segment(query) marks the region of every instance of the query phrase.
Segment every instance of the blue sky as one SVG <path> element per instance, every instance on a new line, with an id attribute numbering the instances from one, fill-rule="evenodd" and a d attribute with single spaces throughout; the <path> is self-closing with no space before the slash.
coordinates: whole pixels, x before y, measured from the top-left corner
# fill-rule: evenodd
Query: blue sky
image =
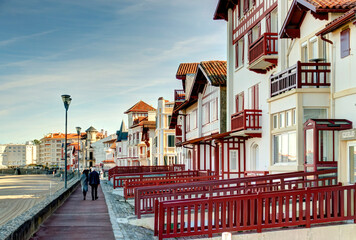
<path id="1" fill-rule="evenodd" d="M 83 131 L 92 125 L 98 130 L 105 129 L 111 134 L 119 129 L 122 119 L 127 123 L 127 117 L 123 112 L 140 100 L 144 101 L 156 107 L 159 96 L 172 101 L 174 89 L 181 89 L 181 82 L 174 77 L 180 62 L 198 62 L 204 60 L 226 60 L 226 22 L 212 20 L 217 0 L 85 0 L 0 0 L 0 143 L 22 143 L 28 140 L 39 139 L 49 132 L 64 132 L 64 108 L 60 94 L 70 94 L 73 99 L 68 112 L 68 132 L 75 132 L 75 126 L 81 126 Z"/>

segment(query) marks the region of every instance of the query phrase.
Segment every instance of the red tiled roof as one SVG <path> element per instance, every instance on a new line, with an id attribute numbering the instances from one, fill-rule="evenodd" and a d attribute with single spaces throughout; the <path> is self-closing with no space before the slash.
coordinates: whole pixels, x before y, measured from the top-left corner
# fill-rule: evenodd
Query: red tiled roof
<path id="1" fill-rule="evenodd" d="M 181 63 L 177 71 L 176 76 L 177 79 L 183 79 L 188 74 L 192 74 L 196 73 L 197 68 L 199 63 Z"/>
<path id="2" fill-rule="evenodd" d="M 130 112 L 147 112 L 151 110 L 156 110 L 156 109 L 146 103 L 141 100 L 142 101 L 140 101 L 126 111 L 125 114 L 126 114 Z"/>
<path id="3" fill-rule="evenodd" d="M 102 143 L 112 143 L 116 141 L 116 139 L 111 139 L 109 140 L 108 140 Z"/>
<path id="4" fill-rule="evenodd" d="M 206 75 L 209 79 L 212 85 L 216 86 L 219 85 L 226 85 L 227 63 L 226 61 L 203 61 L 199 65 L 205 73 Z"/>
<path id="5" fill-rule="evenodd" d="M 343 13 L 356 6 L 356 0 L 294 0 L 288 12 L 281 29 L 280 34 L 280 38 L 300 38 L 300 28 L 303 21 L 307 12 L 310 10 L 313 15 L 318 19 L 327 20 L 329 12 L 339 12 Z"/>
<path id="6" fill-rule="evenodd" d="M 356 1 L 354 0 L 302 0 L 311 4 L 317 8 L 315 9 L 349 9 L 356 6 Z"/>
<path id="7" fill-rule="evenodd" d="M 236 0 L 219 0 L 219 1 L 216 8 L 213 19 L 216 20 L 220 20 L 222 19 L 227 21 L 228 19 L 227 13 L 229 8 L 233 8 L 239 2 Z"/>
<path id="8" fill-rule="evenodd" d="M 349 22 L 356 18 L 356 7 L 347 12 L 341 16 L 332 21 L 325 26 L 325 28 L 317 33 L 316 32 L 317 37 L 319 35 L 324 35 L 335 30 L 336 29 Z"/>
<path id="9" fill-rule="evenodd" d="M 45 139 L 63 139 L 65 138 L 65 134 L 63 133 L 49 133 L 51 134 L 47 134 L 44 138 Z M 68 133 L 67 136 L 68 139 L 73 138 L 78 138 L 78 134 L 70 133 Z"/>

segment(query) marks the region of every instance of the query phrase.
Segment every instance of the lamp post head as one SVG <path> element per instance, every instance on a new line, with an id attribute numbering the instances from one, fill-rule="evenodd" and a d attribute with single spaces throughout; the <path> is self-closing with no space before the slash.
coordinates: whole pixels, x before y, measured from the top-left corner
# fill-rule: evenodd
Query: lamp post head
<path id="1" fill-rule="evenodd" d="M 79 135 L 81 131 L 81 127 L 76 127 L 77 134 Z"/>
<path id="2" fill-rule="evenodd" d="M 70 104 L 72 99 L 71 99 L 70 95 L 61 95 L 62 99 L 63 102 L 66 110 L 68 110 Z"/>

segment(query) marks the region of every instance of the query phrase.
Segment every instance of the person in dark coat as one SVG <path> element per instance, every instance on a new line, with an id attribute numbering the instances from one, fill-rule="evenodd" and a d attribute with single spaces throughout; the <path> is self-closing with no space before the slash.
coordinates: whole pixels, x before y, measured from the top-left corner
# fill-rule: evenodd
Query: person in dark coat
<path id="1" fill-rule="evenodd" d="M 98 185 L 100 184 L 100 180 L 98 172 L 96 172 L 95 168 L 93 168 L 89 175 L 89 185 L 91 186 L 92 200 L 94 200 L 98 199 L 97 192 Z"/>
<path id="2" fill-rule="evenodd" d="M 89 170 L 85 169 L 82 174 L 80 180 L 82 188 L 83 196 L 83 200 L 86 200 L 86 196 L 88 189 L 88 178 Z"/>

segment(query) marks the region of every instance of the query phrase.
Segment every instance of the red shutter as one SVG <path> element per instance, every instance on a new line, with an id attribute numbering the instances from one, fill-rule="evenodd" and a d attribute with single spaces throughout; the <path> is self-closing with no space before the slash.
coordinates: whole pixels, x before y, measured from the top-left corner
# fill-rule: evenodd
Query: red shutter
<path id="1" fill-rule="evenodd" d="M 259 92 L 258 83 L 256 86 L 255 84 L 252 88 L 252 98 L 251 96 L 252 100 L 251 98 L 252 102 L 252 108 L 255 109 L 259 109 Z"/>
<path id="2" fill-rule="evenodd" d="M 341 58 L 345 57 L 349 55 L 350 55 L 350 28 L 343 30 L 340 35 L 341 49 Z"/>
<path id="3" fill-rule="evenodd" d="M 244 48 L 245 50 L 244 41 L 244 36 L 242 39 L 242 54 L 241 52 L 242 56 L 242 65 L 244 62 Z"/>
<path id="4" fill-rule="evenodd" d="M 238 17 L 240 20 L 241 17 L 241 13 L 240 15 L 241 10 L 240 12 L 241 5 L 241 1 L 243 0 L 238 0 L 238 10 L 237 8 L 238 12 Z"/>
<path id="5" fill-rule="evenodd" d="M 251 28 L 248 32 L 248 46 L 250 46 L 252 42 L 252 30 Z"/>
<path id="6" fill-rule="evenodd" d="M 249 0 L 244 0 L 244 7 L 243 5 L 244 9 L 245 14 L 249 9 Z"/>
<path id="7" fill-rule="evenodd" d="M 258 25 L 258 37 L 257 37 L 258 39 L 261 35 L 261 22 L 259 22 Z"/>
<path id="8" fill-rule="evenodd" d="M 235 68 L 238 68 L 239 65 L 238 60 L 238 42 L 236 42 L 235 47 Z"/>
<path id="9" fill-rule="evenodd" d="M 271 15 L 269 12 L 266 16 L 266 32 L 269 33 L 271 32 Z"/>
<path id="10" fill-rule="evenodd" d="M 235 98 L 235 107 L 236 105 L 235 109 L 236 113 L 239 112 L 239 95 L 236 95 Z"/>

